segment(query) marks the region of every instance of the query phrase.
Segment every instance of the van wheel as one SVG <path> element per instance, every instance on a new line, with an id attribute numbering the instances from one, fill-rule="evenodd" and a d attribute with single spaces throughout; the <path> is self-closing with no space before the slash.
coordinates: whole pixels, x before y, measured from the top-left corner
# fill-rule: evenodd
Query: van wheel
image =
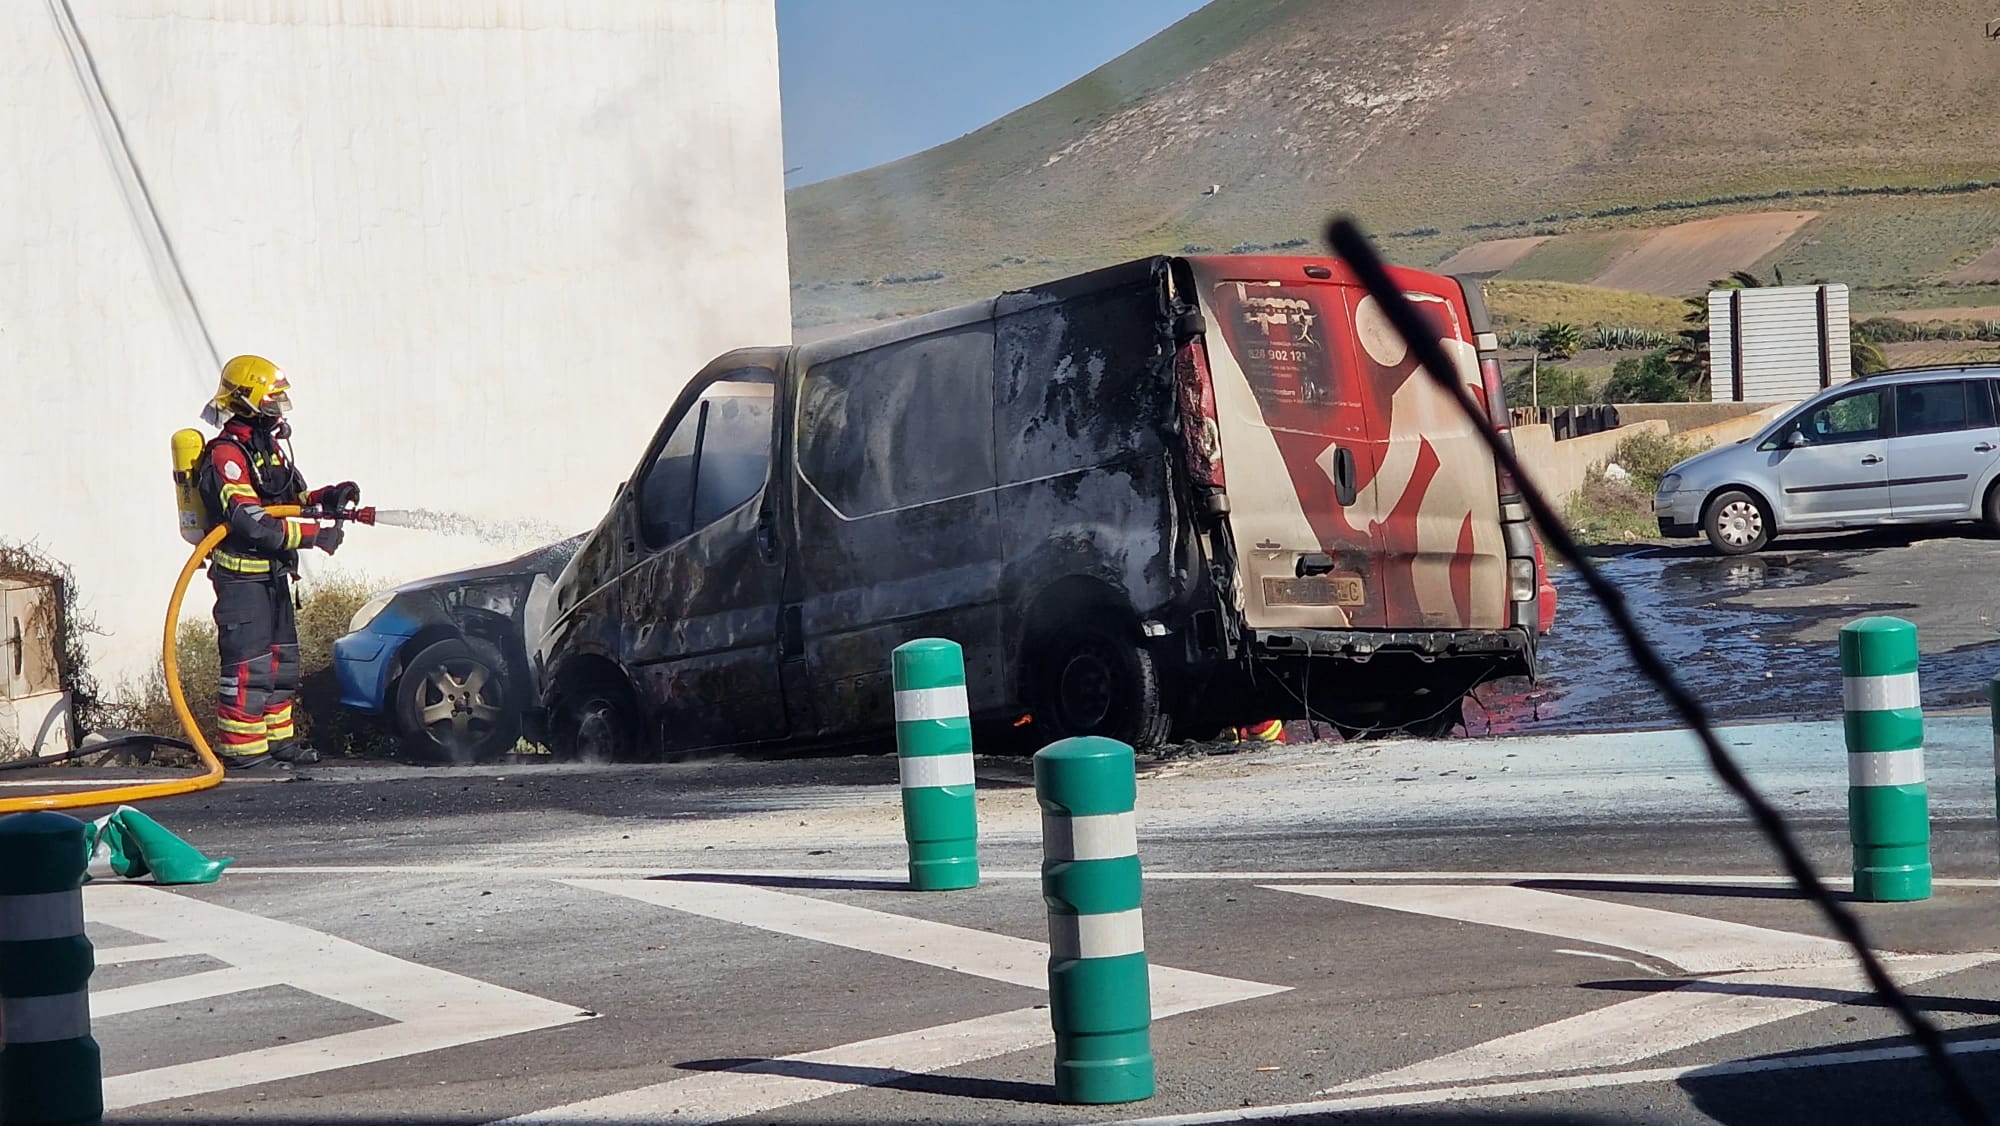
<path id="1" fill-rule="evenodd" d="M 1044 721 L 1044 736 L 1051 741 L 1067 737 L 1098 736 L 1112 738 L 1143 751 L 1164 743 L 1173 721 L 1164 711 L 1160 674 L 1153 655 L 1134 641 L 1114 618 L 1100 617 L 1066 630 L 1047 644 L 1032 649 L 1037 719 Z"/>
<path id="2" fill-rule="evenodd" d="M 1996 482 L 1987 492 L 1983 507 L 1984 522 L 1987 529 L 1996 534 L 2000 534 L 2000 482 Z"/>
<path id="3" fill-rule="evenodd" d="M 630 760 L 635 757 L 639 747 L 637 718 L 621 693 L 611 686 L 595 680 L 581 685 L 574 692 L 566 693 L 550 719 L 549 734 L 552 751 L 559 757 L 597 762 Z"/>
<path id="4" fill-rule="evenodd" d="M 1714 549 L 1725 555 L 1741 555 L 1759 551 L 1770 542 L 1772 527 L 1769 516 L 1760 502 L 1748 493 L 1733 489 L 1716 497 L 1710 504 L 1703 521 L 1705 535 Z"/>

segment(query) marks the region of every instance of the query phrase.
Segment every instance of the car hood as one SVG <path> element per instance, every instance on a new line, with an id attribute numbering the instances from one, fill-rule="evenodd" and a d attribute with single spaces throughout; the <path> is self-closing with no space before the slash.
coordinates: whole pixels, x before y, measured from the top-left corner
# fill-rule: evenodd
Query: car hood
<path id="1" fill-rule="evenodd" d="M 393 588 L 395 593 L 407 593 L 488 580 L 536 576 L 554 578 L 575 554 L 589 533 L 582 533 L 564 540 L 535 549 L 508 560 L 489 565 L 416 580 Z"/>

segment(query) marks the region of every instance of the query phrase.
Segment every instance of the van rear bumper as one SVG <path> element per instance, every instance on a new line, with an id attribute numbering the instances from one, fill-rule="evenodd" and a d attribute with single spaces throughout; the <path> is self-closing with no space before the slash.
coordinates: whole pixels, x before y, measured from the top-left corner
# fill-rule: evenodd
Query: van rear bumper
<path id="1" fill-rule="evenodd" d="M 1497 630 L 1397 631 L 1315 629 L 1251 630 L 1251 649 L 1254 656 L 1271 659 L 1304 656 L 1341 658 L 1364 661 L 1383 654 L 1409 655 L 1427 661 L 1456 658 L 1519 659 L 1526 666 L 1522 671 L 1533 676 L 1535 642 L 1528 630 L 1519 627 Z"/>

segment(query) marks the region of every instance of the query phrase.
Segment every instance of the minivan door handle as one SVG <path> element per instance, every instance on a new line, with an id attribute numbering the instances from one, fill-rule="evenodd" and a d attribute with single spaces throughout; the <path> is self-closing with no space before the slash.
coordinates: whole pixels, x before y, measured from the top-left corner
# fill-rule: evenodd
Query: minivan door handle
<path id="1" fill-rule="evenodd" d="M 779 546 L 776 531 L 774 513 L 768 508 L 760 511 L 755 533 L 759 551 L 766 563 L 776 563 L 779 553 Z"/>
<path id="2" fill-rule="evenodd" d="M 1870 454 L 1861 458 L 1861 464 L 1868 465 L 1880 464 L 1883 460 L 1882 456 Z"/>
<path id="3" fill-rule="evenodd" d="M 1333 482 L 1336 502 L 1343 506 L 1350 506 L 1355 503 L 1358 491 L 1355 459 L 1351 450 L 1345 447 L 1339 447 L 1335 449 Z"/>
<path id="4" fill-rule="evenodd" d="M 1993 443 L 1987 442 L 1982 442 L 1974 447 L 1975 452 L 1984 453 L 1988 453 L 1994 451 L 1996 447 Z"/>

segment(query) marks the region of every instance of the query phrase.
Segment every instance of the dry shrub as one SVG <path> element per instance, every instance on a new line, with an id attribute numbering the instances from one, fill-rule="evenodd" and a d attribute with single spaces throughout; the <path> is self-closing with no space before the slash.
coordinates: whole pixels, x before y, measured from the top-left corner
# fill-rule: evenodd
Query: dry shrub
<path id="1" fill-rule="evenodd" d="M 332 643 L 347 632 L 349 620 L 376 588 L 363 578 L 339 575 L 297 584 L 299 607 L 296 612 L 300 644 L 301 680 L 296 714 L 300 737 L 309 740 L 325 754 L 379 753 L 393 748 L 393 742 L 370 723 L 338 707 L 339 692 L 332 665 Z M 215 696 L 219 667 L 215 628 L 210 620 L 183 621 L 177 633 L 176 656 L 182 693 L 191 713 L 212 746 L 216 743 Z M 157 664 L 145 678 L 120 687 L 111 726 L 182 738 L 183 729 L 170 701 L 163 664 Z"/>

